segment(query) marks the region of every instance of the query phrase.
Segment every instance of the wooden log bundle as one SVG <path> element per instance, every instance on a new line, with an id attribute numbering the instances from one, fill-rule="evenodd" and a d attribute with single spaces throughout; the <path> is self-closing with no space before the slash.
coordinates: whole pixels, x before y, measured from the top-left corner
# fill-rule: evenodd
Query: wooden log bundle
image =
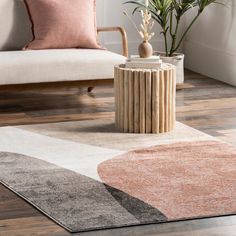
<path id="1" fill-rule="evenodd" d="M 121 65 L 115 67 L 115 79 L 114 83 L 115 87 L 115 106 L 116 114 L 115 121 L 117 129 L 122 132 L 133 133 L 162 133 L 171 131 L 174 127 L 176 118 L 175 114 L 176 82 L 176 78 L 175 67 L 169 64 L 165 64 L 160 70 L 129 69 Z"/>

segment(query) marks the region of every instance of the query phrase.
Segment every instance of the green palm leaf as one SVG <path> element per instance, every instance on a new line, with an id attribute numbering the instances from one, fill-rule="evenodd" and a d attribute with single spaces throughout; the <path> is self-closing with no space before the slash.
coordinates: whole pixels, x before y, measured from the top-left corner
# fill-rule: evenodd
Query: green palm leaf
<path id="1" fill-rule="evenodd" d="M 148 9 L 151 13 L 154 20 L 160 25 L 162 29 L 162 33 L 164 37 L 165 41 L 166 52 L 167 56 L 172 56 L 174 52 L 178 50 L 183 40 L 190 29 L 195 22 L 201 14 L 205 9 L 207 7 L 213 3 L 218 3 L 223 5 L 223 4 L 214 0 L 149 0 L 149 4 Z M 186 13 L 193 9 L 197 9 L 197 15 L 193 17 L 185 31 L 180 37 L 179 35 L 179 40 L 177 43 L 177 38 L 179 34 L 179 25 L 182 18 Z M 134 4 L 135 6 L 134 11 L 133 9 L 133 14 L 143 8 L 145 8 L 144 0 L 130 0 L 124 4 Z M 172 46 L 168 50 L 168 41 L 167 43 L 168 33 L 171 39 L 170 45 Z M 174 17 L 176 22 L 175 24 L 174 23 Z M 174 24 L 176 29 L 173 29 Z"/>

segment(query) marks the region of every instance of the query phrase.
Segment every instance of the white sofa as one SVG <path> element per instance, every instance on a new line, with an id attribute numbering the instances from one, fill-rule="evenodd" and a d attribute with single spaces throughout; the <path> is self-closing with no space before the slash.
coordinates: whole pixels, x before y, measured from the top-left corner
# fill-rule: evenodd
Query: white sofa
<path id="1" fill-rule="evenodd" d="M 20 50 L 32 39 L 31 25 L 23 0 L 0 0 L 0 86 L 8 85 L 27 84 L 43 83 L 69 81 L 95 81 L 113 78 L 113 69 L 114 65 L 122 63 L 126 60 L 127 52 L 127 42 L 125 32 L 121 27 L 102 28 L 98 29 L 98 31 L 119 31 L 123 37 L 123 56 L 106 50 L 84 49 L 69 49 L 47 50 L 36 50 L 24 51 Z"/>

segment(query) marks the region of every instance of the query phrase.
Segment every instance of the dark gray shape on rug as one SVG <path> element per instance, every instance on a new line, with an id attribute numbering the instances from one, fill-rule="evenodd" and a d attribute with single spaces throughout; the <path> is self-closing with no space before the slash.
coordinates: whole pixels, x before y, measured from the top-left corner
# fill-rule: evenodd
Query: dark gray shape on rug
<path id="1" fill-rule="evenodd" d="M 157 216 L 157 209 L 146 203 L 138 199 L 131 196 L 124 192 L 105 184 L 105 185 L 107 189 L 111 194 L 119 203 L 122 206 L 136 218 L 141 224 L 145 224 L 147 219 L 151 220 L 149 219 L 155 220 Z M 161 222 L 165 222 L 168 220 L 166 216 L 162 213 L 159 211 L 160 216 L 159 214 L 158 221 Z"/>
<path id="2" fill-rule="evenodd" d="M 104 229 L 144 224 L 159 223 L 168 219 L 157 209 L 144 202 L 125 193 L 117 189 L 113 188 L 93 179 L 69 170 L 36 158 L 31 157 L 20 154 L 5 152 L 0 152 L 0 182 L 16 193 L 56 222 L 71 232 L 79 232 L 100 229 Z"/>

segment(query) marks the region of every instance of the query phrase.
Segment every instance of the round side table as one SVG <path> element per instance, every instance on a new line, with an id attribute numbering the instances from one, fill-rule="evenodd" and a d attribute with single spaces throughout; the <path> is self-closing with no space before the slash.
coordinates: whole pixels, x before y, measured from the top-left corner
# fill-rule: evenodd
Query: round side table
<path id="1" fill-rule="evenodd" d="M 125 68 L 125 65 L 116 66 L 114 70 L 115 102 L 115 121 L 117 129 L 122 132 L 133 133 L 162 133 L 171 131 L 174 127 L 176 118 L 175 111 L 176 103 L 175 105 L 176 91 L 176 76 L 175 67 L 170 64 L 163 64 L 161 69 L 156 70 L 148 69 L 135 69 Z"/>

